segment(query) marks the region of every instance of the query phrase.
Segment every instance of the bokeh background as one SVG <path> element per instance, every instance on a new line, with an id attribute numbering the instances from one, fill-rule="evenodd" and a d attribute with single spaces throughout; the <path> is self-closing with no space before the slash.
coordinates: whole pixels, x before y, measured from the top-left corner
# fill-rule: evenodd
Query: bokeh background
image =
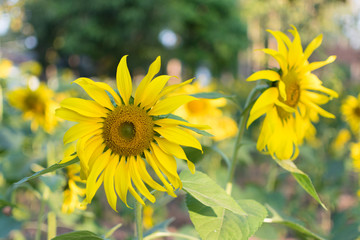
<path id="1" fill-rule="evenodd" d="M 178 76 L 171 79 L 170 85 L 196 76 L 197 83 L 208 91 L 218 91 L 233 97 L 224 104 L 219 104 L 222 114 L 237 121 L 240 113 L 237 104 L 243 104 L 249 92 L 255 85 L 244 81 L 250 74 L 261 69 L 277 67 L 276 62 L 257 49 L 277 47 L 275 40 L 265 29 L 286 31 L 292 25 L 296 26 L 305 45 L 322 32 L 324 36 L 322 46 L 311 56 L 310 61 L 324 60 L 330 55 L 337 55 L 337 61 L 315 72 L 326 86 L 338 92 L 340 96 L 324 107 L 336 115 L 336 119 L 322 119 L 316 125 L 317 135 L 301 147 L 297 165 L 310 176 L 319 194 L 330 210 L 326 212 L 300 188 L 292 177 L 278 168 L 269 156 L 258 153 L 255 146 L 260 124 L 256 122 L 245 134 L 245 142 L 240 152 L 234 195 L 240 198 L 250 198 L 273 207 L 298 220 L 315 232 L 334 240 L 356 239 L 359 235 L 360 212 L 359 205 L 359 171 L 350 155 L 351 143 L 360 142 L 360 134 L 352 133 L 341 112 L 341 104 L 348 95 L 358 96 L 360 87 L 360 1 L 356 0 L 179 0 L 175 1 L 159 0 L 76 0 L 0 0 L 0 121 L 0 209 L 0 239 L 34 239 L 38 225 L 39 211 L 56 213 L 58 220 L 57 234 L 84 229 L 103 234 L 120 222 L 124 224 L 113 234 L 112 239 L 130 239 L 133 234 L 133 210 L 119 204 L 119 213 L 112 212 L 103 194 L 97 194 L 96 199 L 86 210 L 77 209 L 71 214 L 62 213 L 63 195 L 69 177 L 66 171 L 59 171 L 52 176 L 46 176 L 23 185 L 14 187 L 13 183 L 62 159 L 63 153 L 62 136 L 71 123 L 59 122 L 52 131 L 35 126 L 10 104 L 8 93 L 21 86 L 35 89 L 43 83 L 53 91 L 51 100 L 58 103 L 68 96 L 84 96 L 84 92 L 70 82 L 81 76 L 113 84 L 118 62 L 123 55 L 128 55 L 128 65 L 135 85 L 139 82 L 146 73 L 148 66 L 158 56 L 162 57 L 161 73 Z M 177 200 L 165 195 L 147 209 L 145 217 L 149 227 L 161 223 L 168 224 L 170 230 L 197 236 L 186 211 L 184 193 Z M 200 139 L 205 147 L 204 155 L 188 150 L 191 160 L 197 163 L 197 168 L 207 173 L 222 186 L 226 181 L 226 169 L 223 159 L 214 149 L 218 148 L 226 153 L 232 150 L 234 132 L 226 135 L 221 139 Z M 264 224 L 252 239 L 302 239 L 295 231 L 280 225 Z M 46 239 L 47 216 L 40 225 L 42 239 Z M 221 132 L 222 124 L 214 124 L 216 130 Z M 41 210 L 41 201 L 46 201 L 45 207 Z M 337 137 L 341 131 L 347 133 Z"/>

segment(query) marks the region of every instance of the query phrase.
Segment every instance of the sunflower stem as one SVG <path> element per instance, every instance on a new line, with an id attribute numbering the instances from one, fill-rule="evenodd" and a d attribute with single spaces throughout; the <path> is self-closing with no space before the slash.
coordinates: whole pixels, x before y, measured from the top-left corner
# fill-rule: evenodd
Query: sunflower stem
<path id="1" fill-rule="evenodd" d="M 43 221 L 45 209 L 45 206 L 48 198 L 49 190 L 46 186 L 42 195 L 41 194 L 40 207 L 37 222 L 37 227 L 36 231 L 35 240 L 40 240 L 41 238 L 41 232 L 42 232 L 41 228 Z"/>
<path id="2" fill-rule="evenodd" d="M 226 189 L 227 194 L 231 195 L 232 189 L 232 183 L 234 176 L 236 167 L 238 150 L 240 149 L 240 143 L 242 139 L 249 114 L 249 106 L 253 99 L 259 91 L 264 90 L 262 89 L 268 88 L 268 85 L 259 85 L 252 89 L 252 90 L 249 94 L 246 100 L 244 107 L 244 111 L 241 115 L 240 119 L 239 120 L 239 127 L 235 141 L 234 148 L 232 156 L 231 163 L 227 180 Z"/>
<path id="3" fill-rule="evenodd" d="M 142 220 L 143 222 L 142 215 L 142 205 L 139 201 L 135 201 L 135 217 L 136 227 L 137 239 L 139 240 L 143 240 L 143 231 Z"/>

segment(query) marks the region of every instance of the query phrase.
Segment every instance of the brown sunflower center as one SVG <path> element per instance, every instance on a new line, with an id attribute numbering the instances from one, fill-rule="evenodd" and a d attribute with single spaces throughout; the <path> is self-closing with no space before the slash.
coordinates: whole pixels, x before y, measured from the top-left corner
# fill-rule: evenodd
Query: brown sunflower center
<path id="1" fill-rule="evenodd" d="M 354 114 L 359 117 L 360 117 L 360 108 L 358 105 L 355 109 L 354 107 Z"/>
<path id="2" fill-rule="evenodd" d="M 40 98 L 37 94 L 30 92 L 26 97 L 24 101 L 25 101 L 24 105 L 25 103 L 26 110 L 30 110 L 34 112 L 34 113 L 43 114 L 45 111 L 45 104 Z"/>
<path id="3" fill-rule="evenodd" d="M 122 105 L 115 108 L 105 119 L 102 133 L 105 144 L 109 148 L 115 153 L 121 156 L 135 156 L 141 154 L 144 150 L 149 148 L 154 135 L 153 127 L 154 125 L 152 118 L 147 114 L 145 110 L 133 105 L 126 106 Z"/>

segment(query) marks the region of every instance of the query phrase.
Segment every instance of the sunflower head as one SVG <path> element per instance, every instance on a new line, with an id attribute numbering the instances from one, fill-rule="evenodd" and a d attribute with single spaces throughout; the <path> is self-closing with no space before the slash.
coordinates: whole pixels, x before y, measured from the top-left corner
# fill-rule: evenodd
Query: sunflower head
<path id="1" fill-rule="evenodd" d="M 181 146 L 193 147 L 202 150 L 201 146 L 197 139 L 188 132 L 188 127 L 203 129 L 207 126 L 196 125 L 180 120 L 171 114 L 180 106 L 196 99 L 191 96 L 185 95 L 167 96 L 174 91 L 191 82 L 190 80 L 175 85 L 165 86 L 171 76 L 163 75 L 155 77 L 160 69 L 160 56 L 152 63 L 147 74 L 134 92 L 132 82 L 126 61 L 127 56 L 124 56 L 119 63 L 116 76 L 118 94 L 107 84 L 100 82 L 95 82 L 86 78 L 80 78 L 74 81 L 84 89 L 93 100 L 88 100 L 77 98 L 67 98 L 61 104 L 61 108 L 57 109 L 56 114 L 63 119 L 78 122 L 65 133 L 64 140 L 65 144 L 76 141 L 76 151 L 80 161 L 82 177 L 86 180 L 86 199 L 89 203 L 102 183 L 110 206 L 116 211 L 117 196 L 127 205 L 127 195 L 128 191 L 140 203 L 144 204 L 142 196 L 154 203 L 155 197 L 150 193 L 149 189 L 168 192 L 172 196 L 176 196 L 174 190 L 182 186 L 177 170 L 176 158 L 186 160 L 191 171 L 195 172 L 195 166 L 187 157 Z M 157 177 L 150 176 L 149 170 Z M 109 95 L 114 101 L 110 100 Z"/>
<path id="2" fill-rule="evenodd" d="M 273 82 L 270 88 L 266 89 L 256 101 L 251 110 L 247 125 L 248 126 L 254 121 L 263 115 L 265 115 L 257 145 L 258 150 L 271 154 L 274 158 L 283 159 L 295 159 L 298 154 L 298 147 L 306 137 L 313 138 L 316 131 L 311 122 L 317 121 L 319 115 L 330 118 L 334 118 L 334 115 L 326 111 L 319 106 L 326 103 L 331 99 L 338 96 L 336 92 L 323 86 L 321 81 L 312 71 L 330 63 L 334 61 L 336 57 L 331 55 L 326 61 L 315 62 L 309 63 L 308 59 L 315 49 L 319 47 L 322 41 L 322 34 L 317 37 L 303 50 L 299 33 L 294 26 L 289 31 L 293 36 L 292 41 L 284 32 L 268 30 L 275 38 L 278 44 L 278 50 L 268 49 L 262 49 L 263 52 L 271 56 L 279 63 L 279 70 L 263 70 L 256 72 L 249 77 L 246 81 L 254 81 L 265 79 Z"/>
<path id="3" fill-rule="evenodd" d="M 33 90 L 28 87 L 23 88 L 19 88 L 9 92 L 7 96 L 9 101 L 9 104 L 23 112 L 23 116 L 24 120 L 31 120 L 31 130 L 36 131 L 40 125 L 44 130 L 50 133 L 53 131 L 58 122 L 55 116 L 55 109 L 59 106 L 54 100 L 54 92 L 45 85 L 41 84 L 37 89 Z"/>
<path id="4" fill-rule="evenodd" d="M 342 113 L 345 120 L 350 126 L 351 129 L 355 135 L 356 135 L 360 134 L 360 93 L 357 98 L 351 95 L 347 96 L 342 105 L 341 108 Z"/>

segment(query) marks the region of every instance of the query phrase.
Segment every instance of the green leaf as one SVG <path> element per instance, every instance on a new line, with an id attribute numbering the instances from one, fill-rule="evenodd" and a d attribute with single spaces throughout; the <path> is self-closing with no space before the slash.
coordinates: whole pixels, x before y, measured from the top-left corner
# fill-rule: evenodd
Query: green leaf
<path id="1" fill-rule="evenodd" d="M 1 214 L 0 215 L 0 237 L 1 239 L 6 238 L 11 231 L 16 229 L 20 229 L 22 224 L 21 222 L 17 220 L 12 217 Z"/>
<path id="2" fill-rule="evenodd" d="M 58 190 L 64 186 L 65 186 L 66 182 L 63 176 L 55 175 L 47 175 L 45 176 L 40 176 L 40 179 L 49 187 L 52 192 L 56 192 L 54 191 Z"/>
<path id="3" fill-rule="evenodd" d="M 0 209 L 7 206 L 13 207 L 17 206 L 16 205 L 3 199 L 0 199 Z"/>
<path id="4" fill-rule="evenodd" d="M 76 158 L 72 160 L 62 164 L 57 163 L 47 168 L 35 173 L 32 175 L 28 177 L 23 178 L 23 179 L 15 183 L 15 185 L 19 185 L 30 180 L 38 177 L 47 173 L 52 172 L 56 170 L 61 169 L 70 165 L 78 162 L 79 160 L 79 158 L 77 156 Z"/>
<path id="5" fill-rule="evenodd" d="M 247 215 L 244 211 L 236 202 L 231 196 L 227 194 L 224 190 L 205 174 L 198 171 L 193 175 L 189 170 L 185 170 L 181 172 L 180 177 L 183 184 L 183 188 L 186 192 L 190 194 L 204 205 L 211 207 L 221 207 L 240 215 Z"/>
<path id="6" fill-rule="evenodd" d="M 104 239 L 91 232 L 87 231 L 76 231 L 78 232 L 73 232 L 60 235 L 52 239 L 53 240 L 104 240 Z"/>
<path id="7" fill-rule="evenodd" d="M 193 96 L 197 98 L 210 99 L 227 98 L 231 98 L 234 96 L 227 95 L 221 94 L 223 93 L 215 92 L 205 92 L 201 93 L 191 94 L 191 96 Z"/>
<path id="8" fill-rule="evenodd" d="M 309 176 L 303 172 L 299 169 L 297 167 L 293 161 L 289 160 L 281 160 L 275 159 L 276 162 L 284 169 L 290 172 L 303 189 L 311 195 L 326 211 L 327 209 L 326 207 L 320 199 L 315 189 Z"/>
<path id="9" fill-rule="evenodd" d="M 213 137 L 215 136 L 211 134 L 204 130 L 201 130 L 193 127 L 182 125 L 179 126 L 186 128 L 195 132 L 201 135 L 208 137 Z"/>
<path id="10" fill-rule="evenodd" d="M 266 206 L 269 210 L 273 216 L 269 219 L 267 219 L 266 223 L 278 223 L 286 226 L 289 227 L 294 230 L 303 235 L 311 237 L 315 239 L 321 240 L 325 240 L 326 239 L 316 234 L 309 230 L 299 221 L 283 215 L 278 212 L 270 206 L 266 204 Z"/>
<path id="11" fill-rule="evenodd" d="M 262 224 L 264 219 L 267 215 L 266 209 L 260 204 L 253 200 L 242 200 L 238 201 L 239 205 L 244 209 L 248 216 L 238 215 L 233 213 L 222 207 L 211 207 L 205 206 L 200 202 L 188 194 L 186 201 L 188 207 L 191 220 L 202 239 L 213 240 L 230 240 L 234 239 L 241 240 L 249 239 L 257 230 Z"/>

